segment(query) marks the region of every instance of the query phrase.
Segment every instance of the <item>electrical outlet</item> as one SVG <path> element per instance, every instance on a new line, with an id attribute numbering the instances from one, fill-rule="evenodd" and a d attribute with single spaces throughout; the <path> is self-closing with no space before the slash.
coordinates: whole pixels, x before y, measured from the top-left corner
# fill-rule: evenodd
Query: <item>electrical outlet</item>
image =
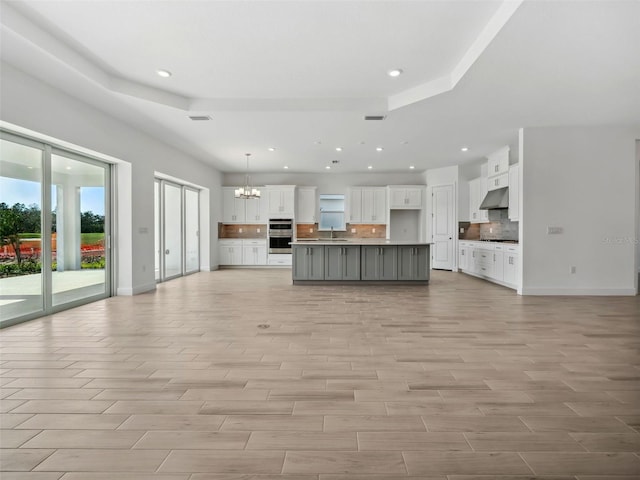
<path id="1" fill-rule="evenodd" d="M 261 233 L 261 229 L 259 228 L 257 228 L 256 231 L 256 233 Z"/>
<path id="2" fill-rule="evenodd" d="M 464 234 L 465 230 L 464 227 L 460 227 L 459 232 L 460 234 Z"/>
<path id="3" fill-rule="evenodd" d="M 352 234 L 355 234 L 356 233 L 356 229 L 354 228 L 352 228 L 351 231 Z"/>
<path id="4" fill-rule="evenodd" d="M 547 234 L 561 234 L 563 233 L 563 229 L 562 227 L 558 227 L 548 226 L 547 229 Z"/>
<path id="5" fill-rule="evenodd" d="M 376 233 L 376 228 L 372 228 L 372 233 Z"/>
<path id="6" fill-rule="evenodd" d="M 576 272 L 576 268 L 575 266 L 571 266 L 570 268 L 570 272 L 571 274 L 575 274 Z"/>
<path id="7" fill-rule="evenodd" d="M 243 233 L 243 229 L 241 228 L 239 228 L 239 233 Z"/>
<path id="8" fill-rule="evenodd" d="M 489 229 L 489 233 L 493 233 L 493 229 L 491 226 Z"/>
<path id="9" fill-rule="evenodd" d="M 309 233 L 313 233 L 313 228 L 309 228 Z"/>

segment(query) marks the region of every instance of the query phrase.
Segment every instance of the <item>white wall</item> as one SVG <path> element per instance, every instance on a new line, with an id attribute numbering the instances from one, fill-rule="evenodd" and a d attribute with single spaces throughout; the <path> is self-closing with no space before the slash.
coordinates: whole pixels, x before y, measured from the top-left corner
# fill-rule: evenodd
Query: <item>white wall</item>
<path id="1" fill-rule="evenodd" d="M 424 185 L 424 178 L 420 173 L 388 174 L 370 172 L 359 174 L 340 173 L 336 171 L 329 173 L 299 173 L 251 174 L 251 184 L 256 185 L 281 185 L 318 186 L 317 194 L 346 194 L 349 187 L 356 186 L 416 185 Z M 223 185 L 234 186 L 244 184 L 245 178 L 244 174 L 232 174 L 226 173 L 223 177 Z"/>
<path id="2" fill-rule="evenodd" d="M 210 241 L 204 242 L 203 258 L 208 259 L 210 268 L 217 268 L 217 223 L 221 215 L 221 175 L 218 171 L 135 129 L 121 120 L 110 116 L 46 84 L 15 69 L 7 64 L 1 63 L 0 116 L 2 121 L 118 159 L 122 162 L 117 168 L 118 182 L 119 190 L 118 207 L 122 210 L 118 226 L 121 235 L 129 229 L 125 239 L 118 236 L 118 294 L 138 293 L 155 288 L 154 271 L 154 172 L 160 172 L 202 187 L 208 191 L 204 198 L 210 200 L 203 214 L 211 217 L 211 222 L 200 232 Z"/>
<path id="3" fill-rule="evenodd" d="M 522 195 L 519 238 L 522 246 L 522 294 L 633 295 L 637 292 L 637 227 L 638 163 L 636 159 L 636 139 L 640 138 L 640 128 L 610 127 L 568 127 L 564 128 L 527 128 L 521 131 L 520 166 Z M 546 234 L 549 226 L 563 228 L 563 234 Z M 570 266 L 576 266 L 576 274 L 570 274 Z"/>

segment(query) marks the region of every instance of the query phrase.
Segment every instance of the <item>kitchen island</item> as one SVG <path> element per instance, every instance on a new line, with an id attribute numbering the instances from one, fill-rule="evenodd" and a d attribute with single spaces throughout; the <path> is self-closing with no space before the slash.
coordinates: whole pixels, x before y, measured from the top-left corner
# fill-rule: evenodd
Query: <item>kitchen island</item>
<path id="1" fill-rule="evenodd" d="M 428 284 L 430 276 L 430 243 L 410 241 L 397 241 L 382 239 L 351 239 L 336 238 L 332 239 L 299 239 L 291 243 L 293 256 L 292 275 L 294 284 L 320 284 L 331 283 L 354 284 L 358 283 L 381 284 Z"/>

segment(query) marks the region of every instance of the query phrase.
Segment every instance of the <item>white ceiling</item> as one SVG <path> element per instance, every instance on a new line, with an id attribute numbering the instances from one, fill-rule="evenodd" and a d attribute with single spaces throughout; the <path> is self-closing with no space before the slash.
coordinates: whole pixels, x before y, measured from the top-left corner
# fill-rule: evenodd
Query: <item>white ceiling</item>
<path id="1" fill-rule="evenodd" d="M 640 2 L 634 1 L 457 1 L 165 1 L 47 1 L 2 2 L 2 59 L 226 172 L 244 171 L 246 152 L 252 152 L 251 171 L 280 172 L 286 164 L 291 172 L 319 172 L 334 159 L 341 162 L 331 171 L 366 172 L 369 164 L 378 172 L 406 172 L 411 164 L 418 170 L 474 161 L 505 144 L 515 145 L 518 127 L 549 125 L 640 124 Z M 366 114 L 387 114 L 384 122 L 363 121 Z M 211 122 L 192 122 L 187 115 L 211 115 Z M 405 73 L 397 78 L 387 77 L 386 70 L 400 67 Z M 159 68 L 170 70 L 174 76 L 164 80 L 154 73 Z"/>

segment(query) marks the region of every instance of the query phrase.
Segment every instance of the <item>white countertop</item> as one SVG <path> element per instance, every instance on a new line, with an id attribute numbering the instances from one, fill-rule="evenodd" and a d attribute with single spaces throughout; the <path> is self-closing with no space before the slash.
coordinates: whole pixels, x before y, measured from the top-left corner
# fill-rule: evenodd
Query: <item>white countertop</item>
<path id="1" fill-rule="evenodd" d="M 431 242 L 410 241 L 396 240 L 390 240 L 379 238 L 368 238 L 364 239 L 354 238 L 336 238 L 332 239 L 298 239 L 292 242 L 291 245 L 303 245 L 307 246 L 314 245 L 335 245 L 339 246 L 344 245 L 366 245 L 379 246 L 383 245 L 398 246 L 402 246 L 407 245 L 416 246 L 431 245 Z"/>

